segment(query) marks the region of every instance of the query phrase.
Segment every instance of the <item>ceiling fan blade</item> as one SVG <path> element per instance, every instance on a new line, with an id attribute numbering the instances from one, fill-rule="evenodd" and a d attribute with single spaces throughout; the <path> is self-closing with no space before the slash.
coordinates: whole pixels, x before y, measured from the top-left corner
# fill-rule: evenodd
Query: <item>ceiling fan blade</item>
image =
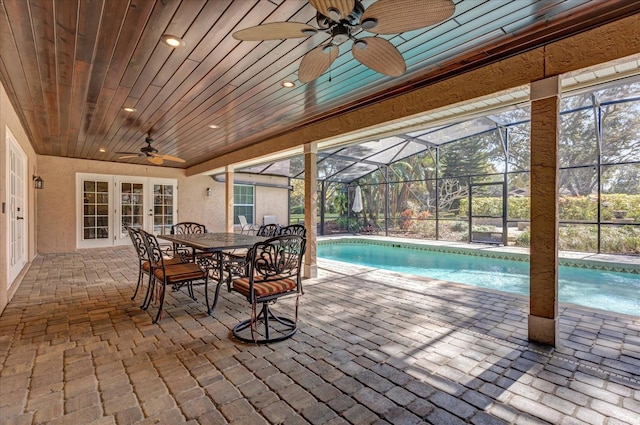
<path id="1" fill-rule="evenodd" d="M 147 159 L 150 163 L 157 165 L 162 165 L 164 161 L 163 160 L 162 158 L 152 156 L 148 156 Z"/>
<path id="2" fill-rule="evenodd" d="M 153 154 L 154 157 L 164 159 L 162 160 L 177 162 L 183 163 L 187 162 L 185 160 L 175 156 L 162 154 Z"/>
<path id="3" fill-rule="evenodd" d="M 309 0 L 309 3 L 322 14 L 330 18 L 335 21 L 338 21 L 347 17 L 353 10 L 355 6 L 355 0 Z"/>
<path id="4" fill-rule="evenodd" d="M 135 154 L 130 154 L 128 155 L 124 155 L 117 158 L 120 159 L 126 159 L 137 158 L 143 155 Z"/>
<path id="5" fill-rule="evenodd" d="M 130 155 L 143 156 L 143 154 L 139 152 L 133 152 L 119 151 L 114 153 L 121 155 Z"/>
<path id="6" fill-rule="evenodd" d="M 402 75 L 406 70 L 406 64 L 401 54 L 395 46 L 386 39 L 375 37 L 365 37 L 359 39 L 353 43 L 352 50 L 353 56 L 360 62 L 366 66 L 382 74 L 395 77 Z"/>
<path id="7" fill-rule="evenodd" d="M 325 72 L 331 64 L 339 55 L 339 48 L 335 45 L 331 44 L 329 45 L 321 45 L 308 52 L 303 58 L 300 65 L 298 73 L 298 79 L 303 83 L 307 83 L 313 81 Z"/>
<path id="8" fill-rule="evenodd" d="M 453 0 L 379 0 L 365 10 L 360 20 L 363 26 L 367 31 L 378 34 L 395 34 L 409 31 L 429 26 L 445 20 L 452 16 L 455 10 L 455 6 Z M 378 22 L 375 26 L 367 28 L 366 20 L 374 20 Z"/>
<path id="9" fill-rule="evenodd" d="M 254 41 L 273 40 L 293 38 L 301 38 L 308 37 L 317 33 L 317 29 L 307 24 L 295 22 L 274 22 L 246 28 L 232 33 L 233 38 L 243 41 Z"/>

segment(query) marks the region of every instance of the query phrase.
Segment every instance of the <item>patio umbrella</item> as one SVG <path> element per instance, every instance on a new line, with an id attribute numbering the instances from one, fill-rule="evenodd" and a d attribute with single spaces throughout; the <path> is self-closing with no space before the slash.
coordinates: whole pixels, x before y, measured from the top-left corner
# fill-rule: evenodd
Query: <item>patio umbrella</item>
<path id="1" fill-rule="evenodd" d="M 352 211 L 356 213 L 356 214 L 362 211 L 363 210 L 363 206 L 362 195 L 360 186 L 356 186 L 356 187 L 353 204 L 352 207 Z"/>

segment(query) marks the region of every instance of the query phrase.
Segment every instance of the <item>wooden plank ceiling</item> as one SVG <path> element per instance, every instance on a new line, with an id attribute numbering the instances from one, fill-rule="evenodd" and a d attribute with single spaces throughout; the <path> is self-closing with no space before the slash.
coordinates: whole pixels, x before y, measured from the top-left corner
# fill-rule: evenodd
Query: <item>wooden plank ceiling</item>
<path id="1" fill-rule="evenodd" d="M 324 33 L 309 38 L 258 42 L 238 41 L 231 36 L 233 31 L 266 22 L 297 21 L 316 26 L 314 9 L 304 0 L 157 0 L 1 0 L 0 5 L 0 78 L 38 154 L 111 161 L 146 163 L 143 157 L 119 161 L 117 151 L 138 152 L 149 132 L 159 153 L 183 157 L 187 163 L 165 162 L 164 166 L 188 167 L 333 114 L 344 113 L 386 95 L 403 92 L 501 58 L 639 12 L 640 2 L 621 0 L 524 0 L 506 1 L 457 0 L 454 17 L 432 27 L 386 37 L 399 49 L 407 63 L 407 72 L 400 78 L 385 77 L 359 64 L 351 55 L 351 40 L 340 45 L 340 55 L 329 72 L 305 86 L 295 78 L 302 55 L 328 39 Z M 160 41 L 163 33 L 182 37 L 184 46 L 174 49 Z M 296 88 L 286 89 L 279 84 L 286 79 L 296 82 Z M 123 107 L 134 107 L 136 112 L 124 112 Z M 374 1 L 362 1 L 365 8 Z"/>

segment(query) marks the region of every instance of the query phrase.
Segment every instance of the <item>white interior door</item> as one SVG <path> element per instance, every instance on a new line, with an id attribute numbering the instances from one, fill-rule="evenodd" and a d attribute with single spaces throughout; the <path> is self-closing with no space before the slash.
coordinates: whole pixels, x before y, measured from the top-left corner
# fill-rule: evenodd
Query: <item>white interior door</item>
<path id="1" fill-rule="evenodd" d="M 27 188 L 27 178 L 26 156 L 11 133 L 7 130 L 7 191 L 8 197 L 7 244 L 7 286 L 10 287 L 27 262 L 27 225 L 28 221 L 27 200 L 28 193 Z"/>

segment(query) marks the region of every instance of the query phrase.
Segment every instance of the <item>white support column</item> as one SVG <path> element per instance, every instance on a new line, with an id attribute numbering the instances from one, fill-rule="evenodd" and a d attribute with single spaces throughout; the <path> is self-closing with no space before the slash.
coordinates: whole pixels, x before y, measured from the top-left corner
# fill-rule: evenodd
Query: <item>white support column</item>
<path id="1" fill-rule="evenodd" d="M 225 232 L 234 232 L 233 222 L 234 224 L 234 165 L 227 165 L 225 168 L 225 194 L 226 204 L 225 215 Z"/>
<path id="2" fill-rule="evenodd" d="M 317 277 L 317 143 L 309 143 L 304 145 L 305 169 L 305 206 L 304 210 L 305 214 L 305 225 L 307 233 L 306 252 L 304 258 L 304 269 L 303 276 L 306 278 L 313 278 Z"/>
<path id="3" fill-rule="evenodd" d="M 530 341 L 552 346 L 556 346 L 559 334 L 558 323 L 558 204 L 557 200 L 558 186 L 558 148 L 560 125 L 560 79 L 558 75 L 531 83 L 531 170 L 530 174 L 531 202 L 530 214 L 531 224 L 530 267 L 530 313 L 528 319 L 528 336 Z"/>

